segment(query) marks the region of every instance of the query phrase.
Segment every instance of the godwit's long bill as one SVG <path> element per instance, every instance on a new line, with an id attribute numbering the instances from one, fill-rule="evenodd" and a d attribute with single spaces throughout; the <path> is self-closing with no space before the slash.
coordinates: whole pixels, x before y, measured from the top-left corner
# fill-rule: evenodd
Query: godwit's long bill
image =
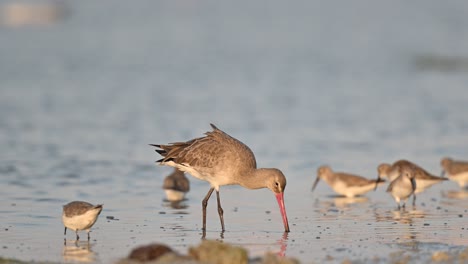
<path id="1" fill-rule="evenodd" d="M 246 188 L 251 189 L 269 188 L 275 194 L 282 216 L 285 232 L 290 232 L 284 202 L 284 191 L 286 184 L 286 179 L 281 171 L 275 168 L 263 168 L 257 169 L 255 156 L 248 146 L 227 134 L 211 124 L 213 131 L 204 133 L 206 136 L 183 142 L 170 143 L 166 145 L 156 144 L 151 144 L 163 158 L 156 162 L 162 165 L 171 166 L 188 173 L 197 178 L 209 182 L 211 187 L 202 202 L 203 216 L 203 231 L 206 231 L 206 209 L 208 201 L 213 191 L 216 189 L 218 209 L 222 230 L 225 230 L 223 214 L 223 210 L 220 203 L 219 188 L 223 185 L 240 185 Z"/>

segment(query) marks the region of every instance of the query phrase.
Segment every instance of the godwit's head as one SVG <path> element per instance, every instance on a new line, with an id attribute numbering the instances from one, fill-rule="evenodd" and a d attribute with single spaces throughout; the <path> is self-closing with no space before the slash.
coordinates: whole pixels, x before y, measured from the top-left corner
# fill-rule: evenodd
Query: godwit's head
<path id="1" fill-rule="evenodd" d="M 285 207 L 284 202 L 284 192 L 286 185 L 286 178 L 282 172 L 280 170 L 276 169 L 270 169 L 270 176 L 266 184 L 267 188 L 269 188 L 275 195 L 281 212 L 285 230 L 285 232 L 289 232 L 290 230 Z"/>

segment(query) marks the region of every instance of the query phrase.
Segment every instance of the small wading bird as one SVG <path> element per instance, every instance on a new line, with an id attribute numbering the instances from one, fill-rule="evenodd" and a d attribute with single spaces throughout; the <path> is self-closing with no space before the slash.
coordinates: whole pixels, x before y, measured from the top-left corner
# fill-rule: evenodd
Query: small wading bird
<path id="1" fill-rule="evenodd" d="M 163 188 L 165 191 L 167 200 L 173 202 L 180 201 L 184 199 L 185 195 L 190 189 L 190 183 L 188 179 L 185 175 L 184 172 L 179 170 L 180 169 L 175 168 L 173 172 L 164 179 Z"/>
<path id="2" fill-rule="evenodd" d="M 213 131 L 205 133 L 206 136 L 190 140 L 186 142 L 178 142 L 165 145 L 155 144 L 151 144 L 163 158 L 157 161 L 158 164 L 171 166 L 188 173 L 197 178 L 209 182 L 211 187 L 202 202 L 203 218 L 203 229 L 204 235 L 206 230 L 206 209 L 208 201 L 213 191 L 216 190 L 218 211 L 223 233 L 225 229 L 223 214 L 223 210 L 220 202 L 219 187 L 225 185 L 240 185 L 246 188 L 251 189 L 269 188 L 275 194 L 282 216 L 285 232 L 290 232 L 284 202 L 284 191 L 286 184 L 286 179 L 282 172 L 275 168 L 263 168 L 257 169 L 255 156 L 251 150 L 246 145 L 217 128 L 215 125 L 211 124 Z"/>
<path id="3" fill-rule="evenodd" d="M 442 175 L 446 174 L 449 179 L 458 183 L 459 187 L 466 188 L 468 183 L 468 162 L 462 161 L 457 161 L 453 160 L 450 158 L 443 158 L 441 161 L 441 165 L 443 169 L 442 174 Z"/>
<path id="4" fill-rule="evenodd" d="M 73 201 L 63 206 L 62 220 L 65 227 L 64 235 L 66 235 L 67 228 L 76 231 L 76 239 L 78 242 L 79 238 L 78 231 L 83 230 L 87 230 L 88 238 L 88 242 L 90 238 L 90 229 L 95 223 L 97 219 L 103 208 L 102 204 L 97 205 L 93 205 L 89 203 L 81 201 Z"/>
<path id="5" fill-rule="evenodd" d="M 375 190 L 378 185 L 379 185 L 386 181 L 381 179 L 369 179 L 359 176 L 346 173 L 337 172 L 333 172 L 329 166 L 320 166 L 317 171 L 317 177 L 313 185 L 312 190 L 313 192 L 321 178 L 337 193 L 349 198 L 364 194 L 372 190 Z"/>
<path id="6" fill-rule="evenodd" d="M 406 165 L 398 166 L 398 170 L 399 176 L 394 180 L 390 184 L 387 189 L 387 190 L 394 198 L 398 206 L 398 209 L 405 206 L 407 199 L 413 194 L 416 189 L 417 185 L 415 178 L 413 167 Z M 404 203 L 401 205 L 401 201 Z"/>
<path id="7" fill-rule="evenodd" d="M 410 166 L 413 170 L 413 172 L 417 187 L 413 195 L 413 205 L 415 205 L 416 198 L 416 194 L 420 193 L 424 191 L 433 185 L 448 180 L 446 178 L 435 176 L 431 174 L 418 165 L 407 160 L 399 160 L 392 164 L 392 165 L 384 163 L 380 164 L 377 169 L 380 178 L 387 178 L 391 182 L 395 180 L 400 174 L 400 167 Z"/>

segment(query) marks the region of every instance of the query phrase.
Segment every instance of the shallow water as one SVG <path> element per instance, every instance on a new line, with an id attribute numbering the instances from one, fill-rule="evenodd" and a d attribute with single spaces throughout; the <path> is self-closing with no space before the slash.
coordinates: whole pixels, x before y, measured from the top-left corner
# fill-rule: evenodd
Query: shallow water
<path id="1" fill-rule="evenodd" d="M 440 171 L 439 161 L 444 156 L 466 159 L 468 120 L 466 116 L 468 73 L 466 67 L 468 40 L 468 5 L 459 1 L 399 1 L 386 4 L 363 1 L 347 3 L 313 1 L 237 3 L 168 1 L 63 1 L 64 17 L 53 24 L 0 28 L 2 59 L 0 63 L 0 185 L 0 256 L 29 260 L 68 261 L 107 263 L 127 255 L 133 247 L 153 242 L 163 242 L 183 253 L 201 240 L 201 202 L 210 186 L 191 177 L 191 191 L 185 201 L 175 206 L 163 201 L 162 180 L 172 170 L 154 165 L 158 156 L 148 144 L 173 142 L 198 137 L 210 129 L 210 122 L 249 145 L 256 155 L 259 167 L 279 167 L 289 179 L 284 198 L 292 232 L 285 234 L 274 196 L 267 190 L 249 191 L 236 186 L 222 187 L 221 194 L 227 231 L 222 235 L 213 197 L 209 204 L 207 238 L 221 240 L 248 248 L 251 256 L 263 255 L 267 250 L 297 258 L 306 263 L 360 259 L 366 262 L 383 262 L 406 255 L 424 261 L 436 250 L 458 250 L 468 245 L 467 194 L 452 182 L 444 182 L 419 195 L 416 205 L 400 212 L 383 186 L 362 198 L 346 199 L 333 196 L 332 190 L 321 181 L 314 193 L 310 191 L 318 166 L 328 163 L 333 169 L 375 178 L 377 164 L 404 158 L 412 160 L 437 175 Z M 67 236 L 65 246 L 60 207 L 73 199 L 105 204 L 104 210 L 92 230 L 90 243 L 74 244 L 72 231 Z"/>

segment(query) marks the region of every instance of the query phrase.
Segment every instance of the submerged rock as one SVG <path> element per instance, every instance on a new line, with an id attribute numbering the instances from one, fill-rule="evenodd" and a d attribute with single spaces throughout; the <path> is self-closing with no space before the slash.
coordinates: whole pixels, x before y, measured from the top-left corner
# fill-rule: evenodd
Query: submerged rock
<path id="1" fill-rule="evenodd" d="M 462 263 L 466 261 L 468 262 L 468 246 L 466 249 L 461 252 L 460 253 L 458 257 L 460 262 L 462 262 Z"/>
<path id="2" fill-rule="evenodd" d="M 448 261 L 452 259 L 452 257 L 449 253 L 441 251 L 437 251 L 432 254 L 432 261 L 439 262 L 444 262 Z"/>
<path id="3" fill-rule="evenodd" d="M 189 255 L 200 262 L 214 264 L 248 264 L 248 255 L 246 249 L 239 247 L 234 246 L 224 243 L 216 241 L 209 240 L 205 240 L 200 244 L 196 247 L 189 248 Z"/>

